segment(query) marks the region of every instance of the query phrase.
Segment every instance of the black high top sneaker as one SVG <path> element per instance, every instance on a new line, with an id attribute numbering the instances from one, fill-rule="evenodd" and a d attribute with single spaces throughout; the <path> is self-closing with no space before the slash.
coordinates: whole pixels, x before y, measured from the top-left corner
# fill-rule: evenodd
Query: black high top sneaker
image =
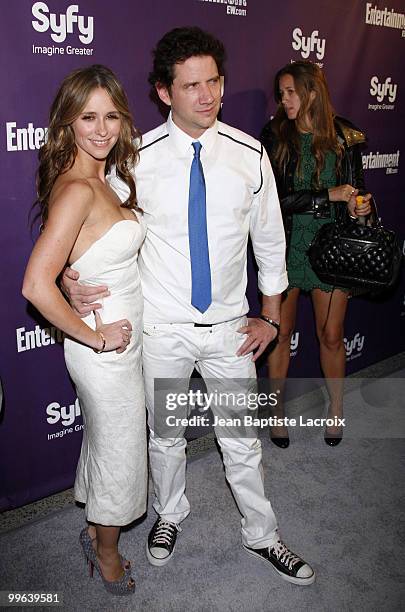
<path id="1" fill-rule="evenodd" d="M 166 521 L 159 516 L 149 534 L 146 549 L 147 558 L 150 563 L 155 566 L 162 566 L 168 563 L 172 557 L 174 550 L 177 537 L 177 533 L 181 531 L 181 528 L 177 524 Z"/>
<path id="2" fill-rule="evenodd" d="M 315 579 L 315 572 L 306 562 L 297 555 L 288 549 L 282 541 L 278 540 L 275 544 L 269 547 L 258 549 L 253 549 L 244 545 L 243 546 L 248 553 L 262 560 L 271 566 L 283 579 L 294 584 L 301 585 L 309 585 L 313 583 Z"/>

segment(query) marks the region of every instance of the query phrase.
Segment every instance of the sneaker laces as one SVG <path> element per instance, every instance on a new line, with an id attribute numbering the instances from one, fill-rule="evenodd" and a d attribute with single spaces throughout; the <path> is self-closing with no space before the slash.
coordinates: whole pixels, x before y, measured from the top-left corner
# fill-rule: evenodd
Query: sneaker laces
<path id="1" fill-rule="evenodd" d="M 170 546 L 172 540 L 176 530 L 181 532 L 181 528 L 177 525 L 164 520 L 160 520 L 156 529 L 155 533 L 153 537 L 152 546 L 161 544 Z"/>
<path id="2" fill-rule="evenodd" d="M 291 551 L 279 540 L 274 546 L 270 547 L 270 551 L 272 551 L 275 557 L 284 565 L 290 570 L 292 569 L 295 564 L 301 561 L 301 559 Z"/>

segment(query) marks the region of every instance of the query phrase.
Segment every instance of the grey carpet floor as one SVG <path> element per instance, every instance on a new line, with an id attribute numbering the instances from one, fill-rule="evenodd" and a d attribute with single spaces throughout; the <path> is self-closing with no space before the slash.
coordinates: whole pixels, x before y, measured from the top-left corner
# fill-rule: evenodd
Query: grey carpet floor
<path id="1" fill-rule="evenodd" d="M 266 488 L 278 518 L 283 539 L 314 566 L 318 578 L 310 587 L 299 587 L 285 582 L 261 561 L 248 556 L 241 547 L 239 529 L 240 516 L 225 481 L 220 456 L 215 448 L 190 459 L 188 467 L 187 493 L 193 510 L 184 522 L 172 563 L 162 568 L 151 567 L 147 562 L 144 549 L 148 531 L 156 518 L 150 506 L 146 519 L 122 534 L 120 544 L 122 552 L 134 561 L 137 592 L 131 597 L 115 598 L 105 592 L 98 576 L 88 578 L 77 535 L 84 524 L 83 510 L 75 506 L 61 510 L 0 536 L 1 563 L 0 584 L 2 590 L 60 591 L 64 599 L 63 609 L 68 611 L 129 610 L 154 612 L 279 611 L 390 611 L 403 609 L 404 590 L 403 535 L 401 528 L 401 508 L 403 504 L 403 472 L 405 451 L 403 439 L 373 439 L 347 438 L 336 448 L 326 447 L 321 432 L 296 431 L 291 432 L 292 443 L 288 449 L 280 450 L 263 438 L 263 454 Z"/>

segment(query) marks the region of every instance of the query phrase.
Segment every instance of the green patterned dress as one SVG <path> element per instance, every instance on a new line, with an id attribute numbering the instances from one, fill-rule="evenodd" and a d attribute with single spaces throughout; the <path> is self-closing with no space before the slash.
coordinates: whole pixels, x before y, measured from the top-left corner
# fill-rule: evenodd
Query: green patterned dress
<path id="1" fill-rule="evenodd" d="M 333 208 L 331 218 L 323 219 L 315 219 L 312 214 L 293 214 L 291 241 L 287 261 L 287 267 L 289 282 L 289 289 L 297 287 L 304 291 L 310 291 L 316 288 L 329 292 L 333 290 L 332 286 L 321 282 L 313 270 L 308 260 L 307 251 L 317 231 L 324 224 L 334 219 Z M 311 151 L 312 133 L 301 134 L 301 173 L 294 176 L 294 187 L 295 191 L 312 189 L 312 177 L 315 171 L 315 159 Z M 323 169 L 320 175 L 320 189 L 336 186 L 336 172 L 335 168 L 336 156 L 334 152 L 327 152 Z"/>

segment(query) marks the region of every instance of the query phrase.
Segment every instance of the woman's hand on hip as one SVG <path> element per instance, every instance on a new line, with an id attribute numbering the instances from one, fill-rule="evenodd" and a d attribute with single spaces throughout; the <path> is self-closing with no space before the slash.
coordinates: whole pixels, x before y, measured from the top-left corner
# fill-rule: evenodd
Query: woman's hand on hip
<path id="1" fill-rule="evenodd" d="M 101 346 L 96 347 L 97 351 L 102 349 L 102 353 L 114 350 L 118 353 L 124 352 L 128 346 L 130 342 L 132 334 L 132 325 L 126 318 L 112 323 L 104 324 L 98 312 L 94 311 L 96 326 L 96 333 L 97 331 L 101 342 L 104 342 L 103 337 L 105 340 L 105 345 L 103 350 Z"/>

